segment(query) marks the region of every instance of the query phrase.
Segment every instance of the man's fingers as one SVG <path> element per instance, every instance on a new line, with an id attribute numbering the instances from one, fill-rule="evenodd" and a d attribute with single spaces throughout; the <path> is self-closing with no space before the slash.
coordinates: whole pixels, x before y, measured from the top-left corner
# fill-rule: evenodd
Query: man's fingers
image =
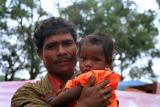
<path id="1" fill-rule="evenodd" d="M 88 83 L 87 83 L 86 87 L 90 87 L 94 85 L 95 81 L 96 78 L 93 76 L 92 75 L 89 79 Z"/>
<path id="2" fill-rule="evenodd" d="M 105 87 L 109 82 L 108 80 L 105 80 L 100 83 L 96 85 L 97 90 L 98 89 L 101 89 Z"/>
<path id="3" fill-rule="evenodd" d="M 102 94 L 104 95 L 110 93 L 111 93 L 112 89 L 111 85 L 110 87 L 109 85 L 108 87 L 102 90 Z"/>
<path id="4" fill-rule="evenodd" d="M 104 100 L 108 100 L 111 96 L 112 87 L 111 89 L 111 87 L 107 87 L 106 89 L 101 90 L 101 94 L 102 94 Z"/>
<path id="5" fill-rule="evenodd" d="M 111 102 L 110 101 L 106 101 L 106 105 L 105 103 L 106 106 L 111 104 Z"/>
<path id="6" fill-rule="evenodd" d="M 111 97 L 111 93 L 107 93 L 109 94 L 104 95 L 104 99 L 107 100 Z"/>
<path id="7" fill-rule="evenodd" d="M 101 101 L 101 106 L 99 107 L 107 107 L 105 106 L 109 107 L 107 106 L 110 105 L 110 103 L 111 103 L 109 99 L 111 96 L 111 94 L 106 95 L 108 96 L 103 96 L 102 103 Z"/>
<path id="8" fill-rule="evenodd" d="M 106 89 L 101 90 L 101 95 L 102 93 L 101 97 L 102 99 L 102 103 L 104 106 L 105 107 L 108 105 L 110 105 L 110 100 L 109 100 L 111 96 L 112 87 L 111 89 L 111 87 L 107 87 Z"/>

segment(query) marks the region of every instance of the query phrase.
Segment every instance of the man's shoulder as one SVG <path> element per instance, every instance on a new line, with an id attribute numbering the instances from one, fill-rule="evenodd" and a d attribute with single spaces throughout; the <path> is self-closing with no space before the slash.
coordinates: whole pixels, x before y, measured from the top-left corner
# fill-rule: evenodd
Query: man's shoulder
<path id="1" fill-rule="evenodd" d="M 26 83 L 17 90 L 14 94 L 12 98 L 11 103 L 13 106 L 14 107 L 20 106 L 23 105 L 36 105 L 41 106 L 43 105 L 45 107 L 44 105 L 47 105 L 42 98 L 45 94 L 51 91 L 52 91 L 48 84 L 48 82 L 43 79 L 41 80 L 35 81 Z"/>
<path id="2" fill-rule="evenodd" d="M 18 94 L 24 93 L 22 94 L 29 93 L 42 94 L 50 90 L 50 86 L 48 80 L 46 78 L 42 78 L 44 79 L 34 81 L 30 81 L 26 83 L 19 88 L 18 89 L 15 93 L 15 94 L 19 93 Z"/>
<path id="3" fill-rule="evenodd" d="M 31 81 L 24 84 L 16 90 L 15 95 L 20 94 L 24 94 L 32 91 L 33 92 L 35 91 L 33 90 L 37 87 L 35 86 L 38 86 L 38 82 L 40 81 L 33 81 L 31 82 Z"/>

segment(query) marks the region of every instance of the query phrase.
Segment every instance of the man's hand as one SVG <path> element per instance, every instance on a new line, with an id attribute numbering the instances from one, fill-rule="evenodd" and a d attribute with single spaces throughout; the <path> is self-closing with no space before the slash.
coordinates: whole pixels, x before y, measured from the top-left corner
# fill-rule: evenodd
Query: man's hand
<path id="1" fill-rule="evenodd" d="M 102 82 L 94 86 L 93 86 L 95 81 L 95 77 L 92 76 L 89 81 L 88 83 L 83 89 L 81 93 L 81 95 L 78 103 L 76 107 L 105 107 L 110 104 L 109 99 L 111 96 L 111 89 L 112 91 L 111 87 L 105 88 L 104 90 L 104 88 L 109 82 L 106 80 L 105 80 Z"/>

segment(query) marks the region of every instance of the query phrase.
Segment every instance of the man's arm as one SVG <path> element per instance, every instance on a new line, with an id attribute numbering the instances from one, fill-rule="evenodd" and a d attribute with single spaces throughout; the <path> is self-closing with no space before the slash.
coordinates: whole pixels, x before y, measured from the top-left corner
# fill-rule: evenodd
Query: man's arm
<path id="1" fill-rule="evenodd" d="M 12 98 L 11 103 L 11 107 L 41 107 L 39 106 L 44 107 L 50 107 L 49 104 L 48 104 L 43 100 L 42 100 L 40 96 L 42 95 L 38 92 L 38 91 L 33 88 L 33 84 L 31 83 L 27 83 L 27 84 L 18 89 Z"/>

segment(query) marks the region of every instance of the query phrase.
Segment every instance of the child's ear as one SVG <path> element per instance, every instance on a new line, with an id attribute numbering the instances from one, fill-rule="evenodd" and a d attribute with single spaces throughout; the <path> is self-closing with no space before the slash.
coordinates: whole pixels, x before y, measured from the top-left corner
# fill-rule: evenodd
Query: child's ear
<path id="1" fill-rule="evenodd" d="M 108 63 L 106 62 L 105 64 L 107 69 L 108 68 L 110 67 Z"/>
<path id="2" fill-rule="evenodd" d="M 108 64 L 106 64 L 106 68 L 109 68 Z"/>

